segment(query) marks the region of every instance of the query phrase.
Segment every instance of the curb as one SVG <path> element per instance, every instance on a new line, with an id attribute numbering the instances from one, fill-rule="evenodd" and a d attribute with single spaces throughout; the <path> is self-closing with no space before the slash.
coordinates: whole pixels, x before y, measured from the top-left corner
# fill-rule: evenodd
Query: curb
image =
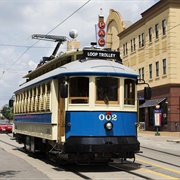
<path id="1" fill-rule="evenodd" d="M 180 140 L 166 140 L 167 142 L 171 142 L 180 143 Z"/>

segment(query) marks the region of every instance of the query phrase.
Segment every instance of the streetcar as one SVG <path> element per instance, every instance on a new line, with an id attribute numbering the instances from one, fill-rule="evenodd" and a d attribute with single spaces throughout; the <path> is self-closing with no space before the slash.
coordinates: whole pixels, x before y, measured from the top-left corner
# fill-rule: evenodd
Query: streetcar
<path id="1" fill-rule="evenodd" d="M 29 72 L 23 77 L 27 80 L 15 91 L 15 99 L 13 104 L 14 116 L 14 128 L 13 132 L 18 143 L 23 143 L 25 150 L 34 153 L 39 152 L 45 154 L 50 158 L 60 163 L 71 162 L 79 164 L 84 163 L 107 163 L 116 158 L 124 159 L 131 158 L 135 158 L 135 154 L 140 152 L 140 144 L 137 138 L 137 95 L 138 73 L 128 67 L 123 65 L 119 52 L 104 48 L 99 48 L 94 45 L 80 49 L 68 51 L 60 54 L 56 56 L 57 50 L 61 43 L 67 40 L 66 36 L 34 35 L 34 38 L 44 38 L 55 39 L 58 43 L 53 53 L 50 57 L 44 57 L 35 70 Z M 150 87 L 145 87 L 145 99 L 150 98 Z"/>

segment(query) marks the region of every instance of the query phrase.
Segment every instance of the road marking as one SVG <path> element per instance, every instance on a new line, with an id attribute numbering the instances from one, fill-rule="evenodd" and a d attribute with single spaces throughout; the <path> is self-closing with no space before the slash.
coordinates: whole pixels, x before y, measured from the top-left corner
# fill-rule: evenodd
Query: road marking
<path id="1" fill-rule="evenodd" d="M 159 176 L 163 177 L 167 179 L 167 178 L 170 179 L 175 180 L 179 180 L 179 178 L 177 178 L 167 175 L 160 173 L 150 170 L 143 168 L 139 169 L 149 173 L 158 175 Z"/>
<path id="2" fill-rule="evenodd" d="M 137 170 L 152 174 L 157 175 L 163 177 L 163 180 L 165 178 L 166 179 L 179 180 L 179 178 L 174 177 L 167 175 L 154 171 L 144 168 L 139 167 L 139 169 Z M 118 164 L 122 164 L 124 166 L 130 167 L 134 169 L 137 169 L 137 167 L 136 167 L 131 164 L 123 164 L 116 161 L 114 163 Z M 114 167 L 122 170 L 126 172 L 129 172 L 127 170 L 119 167 L 114 166 Z M 141 161 L 140 159 L 139 161 Z M 148 165 L 148 162 L 147 163 Z"/>
<path id="3" fill-rule="evenodd" d="M 180 174 L 180 171 L 175 170 L 161 166 L 156 164 L 145 161 L 140 159 L 136 159 L 137 161 L 147 164 L 160 168 L 166 170 L 179 174 Z"/>
<path id="4" fill-rule="evenodd" d="M 167 175 L 154 171 L 144 168 L 139 167 L 141 168 L 138 170 L 144 171 L 142 172 L 146 172 L 152 174 L 153 174 L 166 178 L 166 179 L 179 180 L 179 178 L 174 177 Z M 122 164 L 129 167 L 132 167 L 136 169 L 136 167 L 132 166 L 129 164 Z"/>

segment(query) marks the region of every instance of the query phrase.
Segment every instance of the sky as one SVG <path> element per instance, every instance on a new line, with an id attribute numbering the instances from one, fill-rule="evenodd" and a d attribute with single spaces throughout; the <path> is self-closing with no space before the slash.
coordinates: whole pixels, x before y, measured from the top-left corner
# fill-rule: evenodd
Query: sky
<path id="1" fill-rule="evenodd" d="M 143 12 L 159 1 L 157 0 L 0 0 L 0 25 L 1 23 L 0 32 L 0 109 L 9 102 L 9 100 L 13 95 L 14 91 L 26 80 L 22 77 L 27 74 L 29 70 L 34 70 L 42 57 L 51 55 L 56 44 L 48 41 L 38 41 L 30 37 L 34 34 L 47 34 L 65 36 L 69 37 L 69 33 L 72 29 L 76 29 L 79 37 L 75 38 L 81 42 L 81 49 L 85 46 L 89 46 L 91 42 L 95 42 L 95 25 L 98 21 L 98 14 L 104 14 L 105 22 L 108 17 L 110 9 L 114 9 L 120 13 L 124 21 L 131 21 L 133 24 L 141 18 L 141 13 Z M 63 44 L 59 51 L 65 51 L 67 44 Z"/>

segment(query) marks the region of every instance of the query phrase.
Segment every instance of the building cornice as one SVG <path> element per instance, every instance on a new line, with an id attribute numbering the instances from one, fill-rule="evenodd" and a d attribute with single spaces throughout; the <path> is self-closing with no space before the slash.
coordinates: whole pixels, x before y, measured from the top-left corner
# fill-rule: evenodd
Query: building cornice
<path id="1" fill-rule="evenodd" d="M 141 14 L 142 18 L 123 31 L 117 35 L 121 38 L 119 39 L 121 39 L 125 37 L 129 34 L 133 32 L 138 28 L 143 26 L 146 22 L 148 19 L 152 19 L 152 18 L 157 16 L 157 14 L 159 14 L 167 9 L 171 7 L 176 8 L 180 8 L 180 0 L 161 0 L 155 4 L 148 9 L 142 13 Z"/>

